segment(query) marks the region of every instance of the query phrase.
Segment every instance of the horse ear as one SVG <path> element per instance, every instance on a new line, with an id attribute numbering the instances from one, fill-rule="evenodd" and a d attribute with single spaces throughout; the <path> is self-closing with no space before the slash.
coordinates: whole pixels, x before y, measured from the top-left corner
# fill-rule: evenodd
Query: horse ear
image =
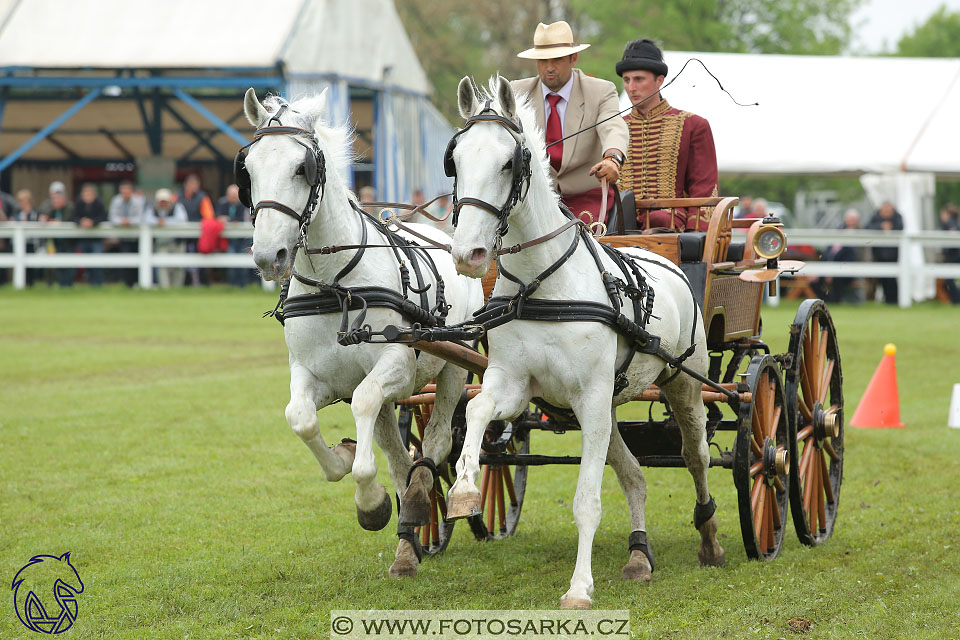
<path id="1" fill-rule="evenodd" d="M 458 86 L 458 103 L 460 115 L 465 119 L 469 119 L 474 113 L 476 106 L 476 88 L 469 76 L 464 76 L 461 80 Z"/>
<path id="2" fill-rule="evenodd" d="M 505 78 L 498 75 L 498 100 L 504 116 L 510 119 L 514 118 L 516 114 L 516 99 L 510 82 Z"/>
<path id="3" fill-rule="evenodd" d="M 255 90 L 251 87 L 246 91 L 244 99 L 244 111 L 247 118 L 251 125 L 258 127 L 267 118 L 268 113 L 257 98 Z"/>
<path id="4" fill-rule="evenodd" d="M 312 98 L 300 108 L 304 109 L 300 114 L 306 129 L 311 130 L 315 128 L 317 122 L 319 121 L 327 106 L 329 95 L 329 87 L 325 87 L 320 94 Z"/>

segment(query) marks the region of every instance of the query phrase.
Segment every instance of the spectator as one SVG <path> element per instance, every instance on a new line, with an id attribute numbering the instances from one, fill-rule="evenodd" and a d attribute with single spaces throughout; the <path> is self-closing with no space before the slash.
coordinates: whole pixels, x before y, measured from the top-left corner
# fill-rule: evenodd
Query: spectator
<path id="1" fill-rule="evenodd" d="M 949 231 L 960 231 L 960 210 L 954 205 L 949 203 L 940 210 L 940 226 L 942 230 Z M 953 305 L 960 304 L 960 291 L 955 278 L 944 278 L 944 285 L 948 296 Z M 960 247 L 950 247 L 943 249 L 942 255 L 944 263 L 956 264 L 960 263 Z"/>
<path id="2" fill-rule="evenodd" d="M 239 201 L 239 187 L 235 184 L 231 184 L 227 188 L 224 196 L 218 201 L 216 210 L 217 216 L 225 225 L 235 226 L 251 224 L 251 211 Z M 231 268 L 227 270 L 227 280 L 230 285 L 243 288 L 254 280 L 254 272 L 251 259 L 251 268 Z M 250 242 L 249 238 L 229 238 L 227 245 L 227 252 L 234 254 L 249 254 Z"/>
<path id="3" fill-rule="evenodd" d="M 188 220 L 187 212 L 181 203 L 173 201 L 173 194 L 169 189 L 161 188 L 156 191 L 153 206 L 147 210 L 144 219 L 145 224 L 158 227 L 172 227 L 186 224 Z M 158 285 L 164 289 L 172 287 L 182 287 L 185 279 L 185 271 L 183 267 L 157 267 L 157 274 Z M 154 240 L 154 249 L 155 253 L 180 254 L 185 253 L 186 241 L 180 238 L 170 237 L 159 237 Z"/>
<path id="4" fill-rule="evenodd" d="M 32 192 L 26 189 L 21 189 L 16 193 L 17 211 L 8 219 L 12 222 L 39 222 L 43 219 L 39 211 L 34 208 Z M 26 242 L 26 251 L 29 253 L 39 253 L 47 251 L 47 240 L 36 238 L 29 238 Z M 27 286 L 32 286 L 36 276 L 36 269 L 26 269 L 26 280 Z"/>
<path id="5" fill-rule="evenodd" d="M 763 198 L 757 198 L 756 200 L 752 200 L 751 206 L 745 217 L 750 218 L 763 218 L 767 216 L 769 207 L 768 206 L 768 202 Z"/>
<path id="6" fill-rule="evenodd" d="M 112 199 L 109 207 L 108 218 L 111 225 L 122 228 L 128 228 L 132 226 L 138 226 L 143 223 L 146 206 L 145 197 L 135 193 L 135 188 L 133 182 L 129 180 L 124 180 L 119 184 L 118 192 Z M 138 253 L 140 240 L 110 238 L 105 243 L 106 251 L 114 253 Z M 137 282 L 137 269 L 124 269 L 120 271 L 123 281 L 132 288 Z"/>
<path id="7" fill-rule="evenodd" d="M 744 195 L 739 200 L 739 204 L 734 215 L 735 218 L 746 218 L 752 209 L 753 199 L 752 195 Z"/>
<path id="8" fill-rule="evenodd" d="M 376 201 L 376 194 L 374 188 L 371 186 L 365 186 L 360 188 L 359 193 L 359 199 L 361 203 L 366 202 L 372 202 Z M 378 214 L 378 210 L 374 207 L 364 206 L 364 210 L 371 214 L 376 215 Z"/>
<path id="9" fill-rule="evenodd" d="M 829 302 L 860 302 L 854 297 L 855 293 L 852 286 L 856 279 L 847 277 L 826 277 L 818 281 L 817 292 L 820 297 Z M 854 262 L 863 261 L 862 249 L 851 246 L 845 246 L 838 243 L 827 248 L 822 255 L 822 260 L 840 262 Z M 849 208 L 844 215 L 840 230 L 855 230 L 860 228 L 860 212 L 855 208 Z"/>
<path id="10" fill-rule="evenodd" d="M 49 198 L 40 206 L 41 216 L 41 222 L 46 222 L 52 224 L 58 224 L 73 221 L 73 207 L 68 200 L 64 182 L 56 181 L 50 184 L 48 191 Z M 68 238 L 59 238 L 52 241 L 54 252 L 66 254 L 74 252 L 76 243 L 74 239 Z M 56 269 L 58 283 L 62 287 L 71 287 L 76 273 L 76 269 Z M 48 241 L 48 252 L 51 245 Z"/>
<path id="11" fill-rule="evenodd" d="M 866 229 L 889 231 L 902 231 L 904 227 L 902 217 L 896 210 L 891 202 L 885 200 L 867 223 Z M 897 278 L 878 278 L 883 291 L 883 297 L 886 304 L 898 304 L 898 287 Z M 893 263 L 898 262 L 899 252 L 897 247 L 881 247 L 873 246 L 872 251 L 872 257 L 875 262 Z"/>
<path id="12" fill-rule="evenodd" d="M 187 213 L 188 221 L 198 223 L 204 219 L 213 219 L 215 214 L 213 205 L 208 195 L 200 189 L 201 184 L 199 177 L 195 174 L 190 174 L 185 178 L 181 190 L 177 196 L 177 202 L 182 204 Z M 192 286 L 201 286 L 201 274 L 199 268 L 193 267 L 189 269 Z M 187 253 L 197 253 L 197 240 L 188 240 L 186 247 Z M 206 279 L 206 272 L 203 277 Z"/>
<path id="13" fill-rule="evenodd" d="M 81 193 L 74 206 L 74 216 L 80 229 L 90 229 L 106 221 L 107 217 L 106 210 L 103 203 L 100 199 L 96 187 L 90 183 L 85 183 L 81 189 Z M 102 254 L 104 249 L 102 239 L 94 237 L 86 237 L 77 240 L 76 246 L 80 253 Z M 90 286 L 101 286 L 103 282 L 103 268 L 90 268 L 86 271 Z"/>
<path id="14" fill-rule="evenodd" d="M 10 194 L 0 191 L 0 221 L 7 221 L 12 220 L 15 214 L 19 212 L 19 209 L 16 198 Z"/>

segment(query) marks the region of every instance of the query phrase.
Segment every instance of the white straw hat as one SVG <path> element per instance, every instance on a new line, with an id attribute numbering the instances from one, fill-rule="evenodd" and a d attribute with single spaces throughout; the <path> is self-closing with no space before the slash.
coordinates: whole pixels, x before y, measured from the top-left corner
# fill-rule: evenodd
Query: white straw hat
<path id="1" fill-rule="evenodd" d="M 568 23 L 564 21 L 560 21 L 547 25 L 539 23 L 534 36 L 534 47 L 517 54 L 517 57 L 529 59 L 552 59 L 567 56 L 588 48 L 591 44 L 581 44 L 574 42 L 572 30 Z"/>

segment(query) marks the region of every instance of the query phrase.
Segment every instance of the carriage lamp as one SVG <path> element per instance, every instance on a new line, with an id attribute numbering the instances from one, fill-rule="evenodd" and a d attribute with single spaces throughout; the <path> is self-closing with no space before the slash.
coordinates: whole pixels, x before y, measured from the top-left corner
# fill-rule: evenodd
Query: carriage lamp
<path id="1" fill-rule="evenodd" d="M 777 259 L 786 250 L 786 240 L 780 219 L 771 214 L 763 218 L 753 240 L 753 246 L 755 253 L 767 261 L 766 269 L 778 269 Z M 777 295 L 777 280 L 773 279 L 768 282 L 768 295 L 773 296 Z"/>
<path id="2" fill-rule="evenodd" d="M 776 268 L 775 260 L 785 251 L 786 245 L 786 239 L 782 229 L 782 224 L 778 217 L 769 216 L 762 219 L 761 224 L 754 237 L 753 245 L 755 253 L 764 259 L 768 260 L 768 267 Z M 773 265 L 769 265 L 770 260 L 774 261 Z"/>

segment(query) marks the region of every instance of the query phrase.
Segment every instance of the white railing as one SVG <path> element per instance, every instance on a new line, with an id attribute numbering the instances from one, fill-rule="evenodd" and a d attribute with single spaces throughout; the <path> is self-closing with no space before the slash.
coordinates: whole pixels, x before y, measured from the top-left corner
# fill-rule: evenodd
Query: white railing
<path id="1" fill-rule="evenodd" d="M 12 240 L 12 253 L 0 253 L 0 269 L 13 268 L 13 287 L 20 290 L 26 287 L 26 268 L 74 268 L 137 269 L 140 288 L 153 288 L 153 268 L 158 267 L 185 267 L 239 268 L 252 269 L 256 266 L 248 253 L 158 253 L 153 250 L 155 238 L 174 238 L 196 240 L 200 234 L 200 224 L 196 223 L 165 227 L 138 226 L 124 227 L 101 225 L 92 229 L 82 229 L 71 223 L 46 224 L 38 223 L 1 223 L 0 237 Z M 138 241 L 138 251 L 134 253 L 27 253 L 27 244 L 30 239 L 65 239 L 118 239 Z M 252 239 L 253 230 L 249 225 L 227 225 L 221 236 L 229 239 L 244 238 Z M 276 284 L 264 282 L 265 288 L 273 288 Z"/>
<path id="2" fill-rule="evenodd" d="M 154 238 L 175 238 L 198 239 L 200 230 L 199 224 L 195 223 L 173 227 L 114 227 L 102 225 L 92 229 L 81 229 L 72 224 L 0 223 L 0 238 L 12 239 L 12 253 L 0 253 L 0 269 L 12 267 L 14 288 L 21 289 L 26 287 L 26 268 L 137 268 L 141 288 L 153 287 L 153 267 L 187 267 L 254 268 L 251 255 L 242 253 L 154 253 L 153 245 Z M 960 264 L 949 264 L 926 260 L 924 249 L 960 247 L 960 232 L 931 231 L 913 232 L 889 232 L 865 230 L 786 229 L 789 245 L 810 245 L 821 248 L 833 245 L 868 247 L 898 247 L 900 259 L 898 263 L 809 261 L 798 276 L 864 277 L 897 277 L 899 285 L 899 305 L 908 307 L 915 297 L 913 292 L 922 292 L 934 278 L 960 278 Z M 27 240 L 36 238 L 86 238 L 138 240 L 138 253 L 71 254 L 27 253 Z M 252 238 L 253 229 L 246 225 L 229 225 L 222 235 L 227 238 Z"/>

